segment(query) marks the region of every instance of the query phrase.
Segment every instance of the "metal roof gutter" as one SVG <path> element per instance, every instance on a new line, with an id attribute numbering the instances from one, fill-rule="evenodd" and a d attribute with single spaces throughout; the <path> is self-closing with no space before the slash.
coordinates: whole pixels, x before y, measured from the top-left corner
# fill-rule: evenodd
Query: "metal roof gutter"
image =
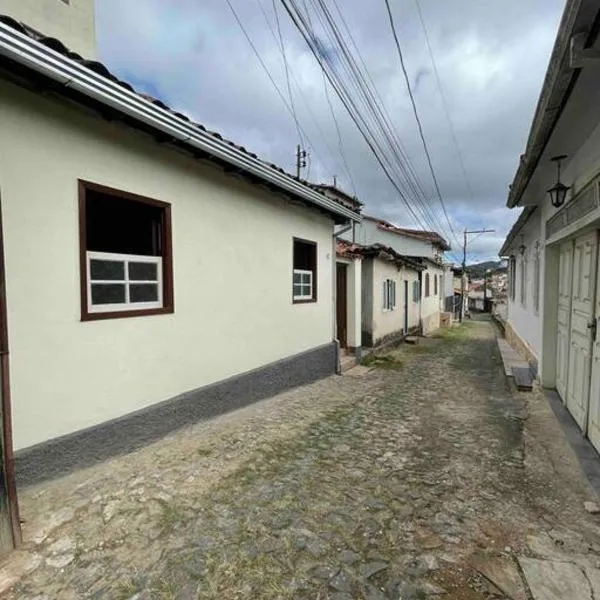
<path id="1" fill-rule="evenodd" d="M 245 172 L 253 175 L 323 210 L 351 221 L 361 222 L 361 215 L 331 200 L 289 176 L 272 168 L 242 151 L 186 122 L 164 109 L 153 104 L 144 98 L 105 78 L 52 50 L 23 34 L 0 22 L 0 54 L 64 86 L 75 90 L 165 134 L 185 145 L 209 154 Z"/>

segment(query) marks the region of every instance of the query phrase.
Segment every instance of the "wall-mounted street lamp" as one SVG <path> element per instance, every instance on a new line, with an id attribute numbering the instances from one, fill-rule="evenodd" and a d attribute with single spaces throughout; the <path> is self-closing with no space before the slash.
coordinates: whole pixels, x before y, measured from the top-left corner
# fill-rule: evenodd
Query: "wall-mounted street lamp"
<path id="1" fill-rule="evenodd" d="M 561 161 L 568 157 L 565 155 L 551 157 L 551 161 L 556 162 L 557 166 L 557 181 L 555 185 L 547 191 L 552 205 L 557 208 L 561 207 L 565 201 L 567 193 L 570 188 L 564 185 L 560 180 L 560 175 Z"/>

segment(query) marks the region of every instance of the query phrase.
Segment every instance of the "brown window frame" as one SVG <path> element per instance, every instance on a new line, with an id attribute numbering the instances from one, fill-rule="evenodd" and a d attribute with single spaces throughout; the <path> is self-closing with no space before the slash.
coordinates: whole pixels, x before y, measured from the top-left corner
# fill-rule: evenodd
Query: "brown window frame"
<path id="1" fill-rule="evenodd" d="M 317 242 L 296 237 L 293 237 L 292 252 L 292 304 L 301 304 L 316 303 L 318 298 L 317 291 L 318 261 L 318 246 Z M 294 298 L 294 280 L 293 278 L 295 269 L 294 260 L 294 247 L 297 242 L 307 244 L 314 247 L 314 269 L 312 272 L 312 298 L 308 299 L 298 299 Z"/>
<path id="2" fill-rule="evenodd" d="M 173 272 L 171 207 L 169 203 L 84 180 L 78 179 L 79 229 L 80 274 L 81 321 L 89 321 L 170 314 L 174 312 Z M 159 308 L 138 309 L 106 312 L 92 312 L 88 311 L 87 260 L 86 205 L 86 194 L 88 190 L 139 203 L 153 206 L 161 209 L 163 216 L 161 224 L 161 237 L 163 241 L 162 280 L 163 287 L 162 292 L 163 306 Z"/>

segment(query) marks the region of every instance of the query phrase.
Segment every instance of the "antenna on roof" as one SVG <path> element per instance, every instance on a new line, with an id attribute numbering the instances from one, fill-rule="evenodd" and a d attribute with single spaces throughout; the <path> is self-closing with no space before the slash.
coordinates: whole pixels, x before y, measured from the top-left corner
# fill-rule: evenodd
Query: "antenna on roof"
<path id="1" fill-rule="evenodd" d="M 333 186 L 334 188 L 337 187 L 337 175 L 333 175 Z"/>

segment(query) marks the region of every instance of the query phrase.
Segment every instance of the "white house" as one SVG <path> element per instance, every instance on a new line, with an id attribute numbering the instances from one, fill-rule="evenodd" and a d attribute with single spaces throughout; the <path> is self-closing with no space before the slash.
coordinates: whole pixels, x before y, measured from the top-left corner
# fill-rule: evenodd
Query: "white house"
<path id="1" fill-rule="evenodd" d="M 347 233 L 344 237 L 356 243 L 366 246 L 379 244 L 392 249 L 401 256 L 417 259 L 423 268 L 420 274 L 420 325 L 422 332 L 426 334 L 440 327 L 440 314 L 445 310 L 445 270 L 443 264 L 443 253 L 451 248 L 448 244 L 438 233 L 397 227 L 385 220 L 370 216 L 364 215 L 362 222 L 354 224 L 352 232 Z"/>
<path id="2" fill-rule="evenodd" d="M 23 482 L 37 481 L 138 446 L 180 426 L 335 372 L 336 364 L 335 315 L 335 227 L 361 219 L 357 211 L 334 200 L 155 100 L 142 96 L 96 63 L 88 64 L 44 44 L 15 22 L 5 19 L 0 24 L 0 182 L 3 246 L 0 256 L 0 332 L 5 468 L 11 481 L 11 441 L 16 454 L 17 477 Z"/>
<path id="3" fill-rule="evenodd" d="M 344 247 L 338 243 L 336 250 L 336 335 L 342 355 L 346 354 L 354 356 L 356 360 L 360 360 L 362 343 L 361 320 L 362 316 L 362 258 L 360 254 L 350 252 L 346 253 Z M 355 197 L 349 195 L 334 185 L 320 184 L 313 187 L 329 198 L 358 213 L 362 210 L 363 204 Z M 340 237 L 352 228 L 351 224 L 336 230 L 336 237 Z"/>
<path id="4" fill-rule="evenodd" d="M 556 389 L 581 429 L 600 451 L 600 339 L 596 333 L 600 312 L 600 285 L 598 273 L 598 233 L 600 226 L 600 69 L 598 30 L 600 7 L 595 0 L 569 0 L 566 6 L 534 117 L 526 147 L 510 190 L 507 205 L 512 208 L 522 207 L 522 211 L 505 242 L 500 254 L 509 259 L 509 296 L 506 332 L 509 341 L 521 348 L 538 370 L 541 383 L 545 388 Z M 569 188 L 564 204 L 558 180 L 557 157 L 561 157 L 560 184 Z M 553 190 L 554 207 L 548 190 Z"/>
<path id="5" fill-rule="evenodd" d="M 361 336 L 363 347 L 374 347 L 401 339 L 410 333 L 420 331 L 422 304 L 420 294 L 420 273 L 426 269 L 419 260 L 401 255 L 389 247 L 379 244 L 365 246 L 342 239 L 338 241 L 337 252 L 338 260 L 362 260 L 361 270 L 362 274 L 361 287 Z"/>

